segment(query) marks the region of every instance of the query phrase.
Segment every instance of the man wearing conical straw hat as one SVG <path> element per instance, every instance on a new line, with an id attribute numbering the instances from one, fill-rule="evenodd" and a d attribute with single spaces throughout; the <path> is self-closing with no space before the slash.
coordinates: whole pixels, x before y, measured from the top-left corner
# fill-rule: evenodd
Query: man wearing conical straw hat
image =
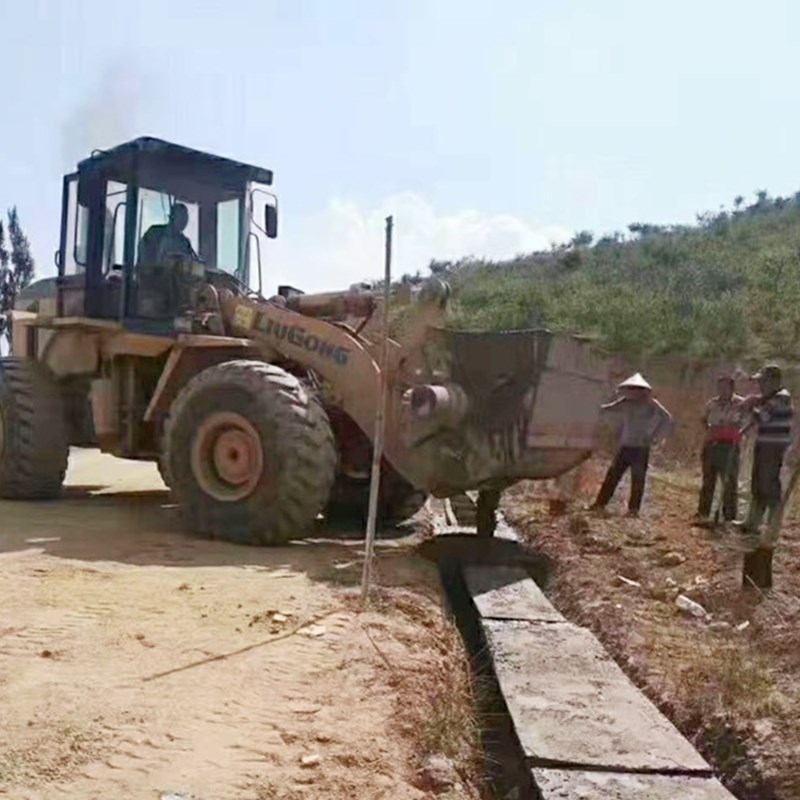
<path id="1" fill-rule="evenodd" d="M 638 516 L 643 497 L 651 447 L 667 436 L 673 425 L 673 417 L 653 396 L 651 386 L 639 372 L 618 385 L 618 397 L 612 402 L 601 406 L 602 417 L 617 424 L 619 432 L 618 448 L 596 499 L 590 510 L 605 510 L 625 472 L 631 470 L 631 490 L 628 507 L 628 516 Z"/>

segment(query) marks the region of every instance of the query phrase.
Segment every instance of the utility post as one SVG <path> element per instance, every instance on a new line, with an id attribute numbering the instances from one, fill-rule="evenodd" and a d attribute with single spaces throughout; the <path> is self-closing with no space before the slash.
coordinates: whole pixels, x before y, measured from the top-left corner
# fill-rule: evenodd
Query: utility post
<path id="1" fill-rule="evenodd" d="M 381 467 L 384 437 L 388 387 L 388 359 L 389 315 L 391 276 L 393 218 L 389 215 L 386 219 L 385 238 L 385 263 L 382 326 L 382 341 L 380 371 L 379 400 L 375 423 L 375 431 L 365 546 L 364 564 L 362 578 L 362 606 L 366 605 L 369 595 L 376 529 L 378 502 L 380 489 Z"/>

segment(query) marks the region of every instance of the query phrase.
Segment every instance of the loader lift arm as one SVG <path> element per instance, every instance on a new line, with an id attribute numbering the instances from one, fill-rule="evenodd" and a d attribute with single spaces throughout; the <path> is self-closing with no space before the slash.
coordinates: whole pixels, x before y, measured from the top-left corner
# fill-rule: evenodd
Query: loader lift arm
<path id="1" fill-rule="evenodd" d="M 287 360 L 302 364 L 320 376 L 332 390 L 337 403 L 353 420 L 372 442 L 377 399 L 379 395 L 380 368 L 364 343 L 343 325 L 309 317 L 269 301 L 250 299 L 224 292 L 219 297 L 223 319 L 230 334 L 256 340 L 271 358 L 277 353 Z M 414 485 L 420 486 L 420 476 L 416 476 L 407 450 L 399 435 L 399 409 L 397 386 L 400 370 L 401 346 L 390 339 L 389 380 L 388 436 L 384 446 L 386 458 L 403 477 Z"/>

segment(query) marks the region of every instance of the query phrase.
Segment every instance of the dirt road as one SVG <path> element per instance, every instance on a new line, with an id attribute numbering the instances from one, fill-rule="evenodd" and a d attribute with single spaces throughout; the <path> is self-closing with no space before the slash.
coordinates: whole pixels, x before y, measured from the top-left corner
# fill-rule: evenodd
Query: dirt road
<path id="1" fill-rule="evenodd" d="M 418 725 L 405 707 L 421 704 L 400 694 L 399 671 L 424 675 L 431 658 L 430 644 L 442 623 L 434 569 L 414 556 L 407 540 L 388 541 L 380 550 L 378 580 L 400 601 L 360 616 L 354 590 L 359 578 L 359 542 L 353 538 L 310 540 L 279 549 L 247 548 L 200 540 L 182 533 L 154 466 L 119 461 L 92 451 L 73 452 L 65 499 L 50 503 L 0 503 L 0 794 L 17 800 L 155 798 L 173 791 L 205 800 L 319 797 L 336 798 L 417 798 L 427 796 L 413 785 L 420 754 Z"/>

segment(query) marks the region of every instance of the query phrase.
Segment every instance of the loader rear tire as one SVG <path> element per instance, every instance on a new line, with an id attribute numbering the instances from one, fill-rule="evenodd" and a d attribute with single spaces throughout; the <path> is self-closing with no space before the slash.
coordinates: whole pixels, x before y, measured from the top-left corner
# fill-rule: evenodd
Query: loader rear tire
<path id="1" fill-rule="evenodd" d="M 276 545 L 305 534 L 326 505 L 334 479 L 337 456 L 330 422 L 317 397 L 303 386 L 298 379 L 277 366 L 253 360 L 235 360 L 207 368 L 190 380 L 174 401 L 166 424 L 163 473 L 191 531 L 243 544 Z"/>
<path id="2" fill-rule="evenodd" d="M 14 357 L 0 358 L 0 497 L 7 499 L 52 499 L 60 494 L 67 466 L 69 450 L 65 412 L 60 389 L 54 377 L 46 367 L 34 361 Z"/>

